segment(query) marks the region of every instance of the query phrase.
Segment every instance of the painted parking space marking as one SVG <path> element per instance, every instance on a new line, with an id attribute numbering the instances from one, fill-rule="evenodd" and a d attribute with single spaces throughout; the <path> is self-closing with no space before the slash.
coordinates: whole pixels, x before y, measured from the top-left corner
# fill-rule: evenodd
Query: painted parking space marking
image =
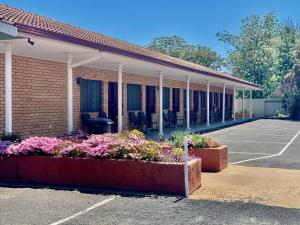
<path id="1" fill-rule="evenodd" d="M 241 154 L 256 155 L 273 155 L 275 154 L 264 153 L 260 153 L 246 152 L 227 152 L 230 154 Z"/>
<path id="2" fill-rule="evenodd" d="M 299 135 L 300 133 L 300 129 L 296 134 L 290 141 L 278 154 L 278 155 L 282 155 L 288 148 L 292 143 Z"/>
<path id="3" fill-rule="evenodd" d="M 300 134 L 300 129 L 293 137 L 283 148 L 279 153 L 273 155 L 269 155 L 260 157 L 252 158 L 248 159 L 235 162 L 231 163 L 232 165 L 236 164 L 240 164 L 240 163 L 252 161 L 264 159 L 268 158 L 281 156 L 288 148 L 293 142 Z"/>
<path id="4" fill-rule="evenodd" d="M 255 141 L 241 141 L 235 140 L 219 139 L 217 138 L 218 141 L 223 142 L 229 142 L 244 143 L 251 143 L 266 144 L 280 144 L 285 145 L 289 143 L 281 142 L 271 142 Z"/>
<path id="5" fill-rule="evenodd" d="M 275 134 L 250 134 L 246 133 L 248 134 L 214 134 L 214 136 L 240 136 L 238 137 L 243 136 L 241 137 L 246 136 L 274 136 L 278 137 L 276 136 L 281 137 L 289 137 L 292 135 L 290 134 L 281 135 Z"/>
<path id="6" fill-rule="evenodd" d="M 58 221 L 51 224 L 49 225 L 57 225 L 62 224 L 77 217 L 86 213 L 92 210 L 93 210 L 98 207 L 108 203 L 114 200 L 117 196 L 113 196 L 111 197 L 106 199 L 91 206 L 84 210 L 74 214 L 70 216 Z"/>

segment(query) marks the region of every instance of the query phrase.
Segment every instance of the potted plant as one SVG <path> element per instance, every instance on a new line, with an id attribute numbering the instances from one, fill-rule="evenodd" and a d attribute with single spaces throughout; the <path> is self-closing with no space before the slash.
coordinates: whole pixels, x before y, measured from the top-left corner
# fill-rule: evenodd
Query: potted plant
<path id="1" fill-rule="evenodd" d="M 227 167 L 228 163 L 228 150 L 226 145 L 222 145 L 216 142 L 211 138 L 205 137 L 198 134 L 193 134 L 189 136 L 189 154 L 194 156 L 197 158 L 201 158 L 202 162 L 202 171 L 209 172 L 218 172 Z"/>
<path id="2" fill-rule="evenodd" d="M 226 167 L 228 163 L 228 153 L 226 145 L 221 145 L 212 139 L 198 134 L 192 134 L 188 132 L 177 131 L 172 133 L 172 136 L 170 140 L 165 142 L 167 146 L 171 146 L 174 148 L 179 148 L 183 149 L 183 144 L 186 139 L 188 140 L 189 151 L 189 155 L 192 157 L 201 158 L 201 163 L 202 171 L 207 172 L 216 172 L 220 171 Z"/>

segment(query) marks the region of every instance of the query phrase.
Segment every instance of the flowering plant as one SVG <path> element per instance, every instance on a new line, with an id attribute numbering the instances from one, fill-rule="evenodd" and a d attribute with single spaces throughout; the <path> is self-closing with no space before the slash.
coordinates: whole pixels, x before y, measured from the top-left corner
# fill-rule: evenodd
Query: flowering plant
<path id="1" fill-rule="evenodd" d="M 3 155 L 7 154 L 7 150 L 9 146 L 13 144 L 13 142 L 9 141 L 0 141 L 0 156 Z"/>
<path id="2" fill-rule="evenodd" d="M 31 137 L 24 140 L 19 144 L 15 145 L 15 144 L 9 146 L 7 150 L 7 154 L 22 155 L 36 154 L 49 155 L 55 155 L 59 149 L 60 145 L 64 142 L 61 140 L 56 138 L 40 137 Z"/>
<path id="3" fill-rule="evenodd" d="M 39 137 L 29 137 L 18 144 L 10 142 L 0 142 L 0 155 L 42 155 L 68 157 L 81 157 L 111 159 L 122 159 L 141 160 L 152 161 L 175 162 L 183 162 L 183 150 L 180 143 L 184 136 L 180 132 L 177 137 L 175 146 L 172 141 L 158 142 L 145 140 L 145 139 L 142 133 L 137 131 L 132 131 L 119 134 L 113 134 L 109 133 L 98 135 L 90 135 L 87 139 L 83 139 L 81 132 L 75 132 L 71 135 L 64 135 L 59 138 Z M 189 135 L 189 145 L 197 144 L 201 140 Z M 208 144 L 213 143 L 213 142 L 208 139 Z M 180 147 L 175 147 L 177 145 Z"/>
<path id="4" fill-rule="evenodd" d="M 75 129 L 77 130 L 74 130 L 69 133 L 65 133 L 57 137 L 58 138 L 63 140 L 67 140 L 72 141 L 77 143 L 81 143 L 83 140 L 87 139 L 87 134 L 83 131 L 79 129 Z"/>

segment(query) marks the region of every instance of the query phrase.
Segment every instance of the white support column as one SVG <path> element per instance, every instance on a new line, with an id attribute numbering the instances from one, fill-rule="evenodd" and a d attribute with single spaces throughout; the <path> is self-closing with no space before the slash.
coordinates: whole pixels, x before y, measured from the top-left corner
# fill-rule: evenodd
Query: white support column
<path id="1" fill-rule="evenodd" d="M 233 119 L 235 122 L 236 118 L 236 88 L 234 85 L 233 96 Z"/>
<path id="2" fill-rule="evenodd" d="M 244 120 L 245 118 L 245 111 L 244 113 L 245 110 L 245 106 L 244 108 L 245 104 L 245 91 L 243 88 L 242 93 L 242 115 Z"/>
<path id="3" fill-rule="evenodd" d="M 186 91 L 186 122 L 187 130 L 190 130 L 190 77 L 187 76 L 186 79 L 187 84 Z"/>
<path id="4" fill-rule="evenodd" d="M 206 104 L 207 102 L 206 106 L 207 110 L 206 109 L 207 115 L 207 126 L 210 126 L 210 109 L 209 111 L 210 105 L 210 83 L 208 80 L 207 85 L 207 98 L 206 102 L 207 100 Z"/>
<path id="5" fill-rule="evenodd" d="M 67 62 L 67 83 L 68 81 L 67 92 L 68 100 L 67 104 L 68 116 L 68 133 L 70 133 L 73 129 L 73 70 L 71 64 L 72 66 L 72 56 L 73 55 L 69 54 L 66 56 L 68 57 Z"/>
<path id="6" fill-rule="evenodd" d="M 123 118 L 122 115 L 122 78 L 123 64 L 120 63 L 118 69 L 118 133 L 122 133 L 123 128 L 122 127 Z"/>
<path id="7" fill-rule="evenodd" d="M 225 123 L 225 111 L 226 105 L 225 107 L 226 100 L 225 102 L 226 90 L 226 84 L 224 84 L 223 89 L 223 97 L 222 112 L 222 123 Z"/>
<path id="8" fill-rule="evenodd" d="M 160 72 L 159 87 L 159 136 L 163 137 L 163 74 L 164 73 Z"/>
<path id="9" fill-rule="evenodd" d="M 251 89 L 250 91 L 250 118 L 252 118 L 253 117 L 252 104 L 253 103 L 252 98 L 252 93 L 253 93 Z"/>
<path id="10" fill-rule="evenodd" d="M 12 43 L 9 42 L 5 44 L 5 133 L 8 134 L 12 132 Z"/>

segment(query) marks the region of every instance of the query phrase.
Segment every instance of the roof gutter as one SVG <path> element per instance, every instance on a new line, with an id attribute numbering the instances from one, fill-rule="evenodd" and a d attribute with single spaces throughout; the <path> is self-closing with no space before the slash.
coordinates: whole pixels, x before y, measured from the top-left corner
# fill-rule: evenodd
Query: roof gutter
<path id="1" fill-rule="evenodd" d="M 38 36 L 65 42 L 92 48 L 117 54 L 150 62 L 174 68 L 181 69 L 192 72 L 199 73 L 210 76 L 223 79 L 228 80 L 253 87 L 257 89 L 261 89 L 261 87 L 252 83 L 242 80 L 238 80 L 233 77 L 224 77 L 224 76 L 196 69 L 191 68 L 186 66 L 180 65 L 151 57 L 131 52 L 125 50 L 121 50 L 113 47 L 106 46 L 102 44 L 92 42 L 69 36 L 55 32 L 46 30 L 28 25 L 17 23 L 13 24 L 18 28 L 18 31 Z"/>

